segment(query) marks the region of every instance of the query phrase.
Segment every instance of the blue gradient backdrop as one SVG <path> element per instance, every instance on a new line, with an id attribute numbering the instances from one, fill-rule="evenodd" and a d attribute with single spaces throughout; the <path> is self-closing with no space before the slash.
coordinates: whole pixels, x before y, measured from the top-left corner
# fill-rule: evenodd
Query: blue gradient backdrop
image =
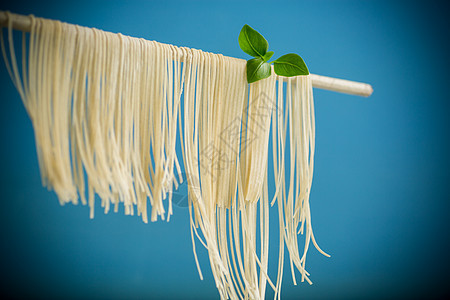
<path id="1" fill-rule="evenodd" d="M 448 7 L 443 2 L 349 1 L 281 2 L 202 2 L 60 1 L 54 4 L 44 1 L 9 1 L 0 4 L 2 10 L 62 20 L 67 22 L 237 57 L 248 58 L 238 47 L 237 36 L 243 24 L 249 24 L 265 35 L 276 55 L 289 52 L 300 53 L 313 73 L 372 83 L 375 91 L 369 99 L 315 89 L 316 117 L 316 164 L 311 200 L 313 226 L 319 244 L 333 256 L 327 259 L 311 248 L 307 264 L 314 284 L 294 286 L 286 268 L 283 290 L 284 299 L 432 298 L 448 296 L 449 242 L 449 73 L 449 34 Z M 61 208 L 54 193 L 41 187 L 32 126 L 2 62 L 0 72 L 0 194 L 0 247 L 1 293 L 16 297 L 121 298 L 210 299 L 219 297 L 210 271 L 205 249 L 198 250 L 205 280 L 199 280 L 191 248 L 187 209 L 176 208 L 170 223 L 160 221 L 146 225 L 137 217 L 126 217 L 123 213 L 104 215 L 98 208 L 95 220 L 89 220 L 88 207 L 67 205 Z M 273 223 L 270 274 L 275 276 L 277 257 L 277 226 Z"/>

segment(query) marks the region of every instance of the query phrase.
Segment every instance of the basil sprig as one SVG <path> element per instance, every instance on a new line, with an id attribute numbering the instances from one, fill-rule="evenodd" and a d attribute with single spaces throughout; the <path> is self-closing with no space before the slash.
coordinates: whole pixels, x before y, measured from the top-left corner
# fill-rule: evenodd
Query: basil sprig
<path id="1" fill-rule="evenodd" d="M 255 58 L 247 60 L 247 79 L 248 83 L 252 83 L 270 76 L 271 74 L 271 68 L 270 64 L 274 63 L 274 70 L 277 75 L 288 77 L 303 75 L 308 75 L 309 73 L 308 69 L 304 61 L 299 55 L 292 53 L 284 55 L 274 61 L 268 62 L 275 52 L 271 51 L 268 51 L 268 42 L 262 35 L 248 25 L 244 25 L 239 35 L 238 39 L 240 48 L 246 53 L 254 57 Z"/>

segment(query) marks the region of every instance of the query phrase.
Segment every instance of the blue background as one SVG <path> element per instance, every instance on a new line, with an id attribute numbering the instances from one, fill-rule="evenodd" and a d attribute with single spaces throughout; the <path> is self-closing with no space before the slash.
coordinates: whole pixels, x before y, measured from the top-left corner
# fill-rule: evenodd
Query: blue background
<path id="1" fill-rule="evenodd" d="M 375 91 L 369 99 L 315 89 L 316 121 L 316 160 L 311 202 L 313 225 L 319 244 L 333 256 L 327 259 L 311 248 L 307 264 L 314 285 L 293 286 L 287 267 L 282 291 L 285 299 L 305 298 L 430 298 L 448 295 L 449 245 L 449 95 L 449 33 L 448 8 L 444 3 L 431 1 L 415 2 L 377 1 L 251 2 L 148 2 L 114 1 L 100 2 L 92 1 L 60 1 L 54 4 L 43 1 L 0 3 L 0 9 L 18 13 L 62 20 L 67 22 L 237 57 L 248 58 L 238 47 L 237 35 L 246 22 L 259 31 L 268 39 L 275 56 L 290 52 L 300 53 L 312 73 L 371 83 Z M 41 187 L 32 126 L 2 62 L 0 69 L 0 202 L 0 251 L 1 293 L 16 296 L 65 297 L 74 298 L 219 298 L 205 252 L 197 243 L 205 280 L 199 280 L 193 257 L 186 208 L 176 208 L 170 222 L 160 221 L 146 225 L 138 218 L 112 213 L 105 215 L 98 210 L 94 220 L 89 219 L 89 210 L 86 206 L 59 205 L 55 194 Z M 275 276 L 277 257 L 277 227 L 275 223 L 272 230 L 270 275 Z"/>

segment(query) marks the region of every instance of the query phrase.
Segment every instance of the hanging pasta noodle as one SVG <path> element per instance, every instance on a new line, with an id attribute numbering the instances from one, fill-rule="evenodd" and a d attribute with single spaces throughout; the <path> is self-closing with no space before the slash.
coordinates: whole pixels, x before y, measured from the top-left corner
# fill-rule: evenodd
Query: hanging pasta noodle
<path id="1" fill-rule="evenodd" d="M 113 204 L 115 212 L 123 202 L 126 214 L 134 214 L 135 207 L 144 222 L 148 222 L 147 199 L 150 203 L 152 221 L 172 215 L 171 191 L 182 181 L 181 168 L 175 148 L 177 141 L 181 144 L 183 163 L 187 175 L 191 234 L 195 258 L 201 279 L 202 275 L 196 254 L 195 235 L 207 249 L 212 271 L 221 299 L 264 299 L 267 283 L 275 292 L 275 297 L 280 298 L 285 244 L 288 251 L 294 284 L 296 267 L 303 280 L 310 282 L 305 266 L 310 240 L 321 253 L 312 233 L 309 199 L 312 180 L 314 155 L 314 110 L 310 76 L 298 76 L 287 80 L 274 74 L 268 78 L 248 85 L 245 72 L 245 61 L 192 49 L 139 39 L 31 16 L 31 31 L 28 39 L 23 32 L 21 66 L 16 62 L 11 17 L 8 24 L 8 49 L 1 30 L 1 46 L 7 69 L 22 99 L 35 131 L 36 145 L 43 184 L 57 193 L 60 204 L 81 202 L 89 206 L 93 218 L 96 193 L 106 214 Z M 278 276 L 275 282 L 268 276 L 269 218 L 269 204 L 278 206 L 280 229 Z M 274 195 L 269 199 L 268 164 L 270 135 L 271 137 L 275 188 Z M 305 236 L 302 256 L 299 247 L 298 234 Z"/>

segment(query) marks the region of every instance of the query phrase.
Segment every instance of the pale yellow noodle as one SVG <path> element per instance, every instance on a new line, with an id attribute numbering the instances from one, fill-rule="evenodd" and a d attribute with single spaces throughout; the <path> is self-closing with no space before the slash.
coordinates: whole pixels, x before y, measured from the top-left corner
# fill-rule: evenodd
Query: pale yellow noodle
<path id="1" fill-rule="evenodd" d="M 212 271 L 221 299 L 265 299 L 267 283 L 274 291 L 274 297 L 280 299 L 283 274 L 285 245 L 288 251 L 292 278 L 296 285 L 296 269 L 301 275 L 301 281 L 311 282 L 306 267 L 306 255 L 311 242 L 322 254 L 328 255 L 317 246 L 312 229 L 309 201 L 313 174 L 315 127 L 312 86 L 310 76 L 298 76 L 287 80 L 273 73 L 270 77 L 247 85 L 244 61 L 199 50 L 164 44 L 64 23 L 31 17 L 31 29 L 28 40 L 23 33 L 21 66 L 16 62 L 11 17 L 8 22 L 6 47 L 3 30 L 0 37 L 1 47 L 7 69 L 31 119 L 36 137 L 36 145 L 43 184 L 56 192 L 61 204 L 82 202 L 89 205 L 92 218 L 97 197 L 106 214 L 113 206 L 116 213 L 123 202 L 125 214 L 138 214 L 144 221 L 170 218 L 173 212 L 172 193 L 183 181 L 180 159 L 186 173 L 192 245 L 199 276 L 203 278 L 196 252 L 196 237 L 207 250 Z M 276 282 L 270 279 L 272 272 L 269 268 L 269 207 L 277 202 L 279 225 L 279 256 Z M 272 143 L 273 185 L 268 181 L 269 139 Z M 181 159 L 176 151 L 177 142 L 181 144 Z M 269 186 L 274 186 L 273 195 L 269 195 Z"/>

